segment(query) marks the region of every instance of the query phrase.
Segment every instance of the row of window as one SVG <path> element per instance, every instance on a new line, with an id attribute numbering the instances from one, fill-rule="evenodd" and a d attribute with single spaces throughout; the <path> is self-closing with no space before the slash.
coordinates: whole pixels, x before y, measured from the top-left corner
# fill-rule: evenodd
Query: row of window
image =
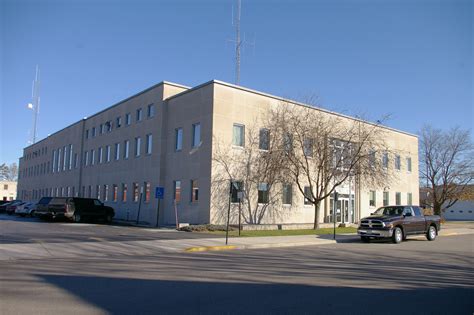
<path id="1" fill-rule="evenodd" d="M 377 202 L 376 201 L 376 191 L 369 191 L 369 206 L 372 207 L 376 207 Z M 390 198 L 390 192 L 388 191 L 384 191 L 383 194 L 383 206 L 386 206 L 391 205 Z M 395 205 L 401 205 L 401 199 L 402 193 L 400 192 L 395 192 Z M 412 205 L 413 201 L 413 198 L 412 193 L 407 193 L 407 205 Z"/>
<path id="2" fill-rule="evenodd" d="M 87 139 L 96 137 L 97 135 L 101 135 L 112 131 L 114 127 L 119 129 L 122 125 L 122 116 L 118 116 L 115 121 L 115 125 L 112 119 L 101 124 L 96 128 L 95 126 L 85 131 L 85 138 Z M 153 118 L 155 115 L 155 105 L 150 103 L 147 107 L 147 118 Z M 135 114 L 135 120 L 137 123 L 143 120 L 143 108 L 137 108 Z M 131 125 L 132 118 L 131 113 L 127 113 L 124 118 L 126 127 L 127 126 Z"/>
<path id="3" fill-rule="evenodd" d="M 47 147 L 43 147 L 40 149 L 38 149 L 34 151 L 29 153 L 24 156 L 25 160 L 29 160 L 43 155 L 47 154 Z"/>

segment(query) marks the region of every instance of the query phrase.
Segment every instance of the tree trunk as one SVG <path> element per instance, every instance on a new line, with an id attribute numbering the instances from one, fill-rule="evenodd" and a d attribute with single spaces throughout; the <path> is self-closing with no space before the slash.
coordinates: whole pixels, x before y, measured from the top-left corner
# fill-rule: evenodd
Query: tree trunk
<path id="1" fill-rule="evenodd" d="M 433 213 L 436 215 L 441 215 L 441 204 L 437 203 L 439 202 L 434 202 L 433 205 Z"/>
<path id="2" fill-rule="evenodd" d="M 316 202 L 314 205 L 314 210 L 315 214 L 314 221 L 313 229 L 315 229 L 315 230 L 319 228 L 319 214 L 320 202 Z"/>

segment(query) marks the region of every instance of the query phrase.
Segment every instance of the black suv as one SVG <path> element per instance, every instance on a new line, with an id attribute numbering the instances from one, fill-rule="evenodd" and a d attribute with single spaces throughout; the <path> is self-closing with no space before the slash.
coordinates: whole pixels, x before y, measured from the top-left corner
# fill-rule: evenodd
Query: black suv
<path id="1" fill-rule="evenodd" d="M 102 219 L 108 223 L 112 222 L 112 218 L 114 217 L 115 213 L 113 208 L 106 206 L 98 199 L 69 197 L 44 197 L 38 202 L 37 206 L 36 215 L 43 219 L 67 218 L 76 222 L 80 222 L 86 219 Z"/>

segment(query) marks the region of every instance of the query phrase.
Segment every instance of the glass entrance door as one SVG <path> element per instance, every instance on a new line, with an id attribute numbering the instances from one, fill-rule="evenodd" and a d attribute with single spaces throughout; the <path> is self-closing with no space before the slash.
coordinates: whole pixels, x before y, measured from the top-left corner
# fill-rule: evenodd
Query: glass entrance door
<path id="1" fill-rule="evenodd" d="M 336 223 L 353 223 L 354 221 L 355 204 L 353 196 L 349 201 L 348 195 L 339 198 L 336 205 Z M 328 222 L 333 223 L 334 217 L 333 213 L 334 209 L 333 197 L 330 200 L 330 208 L 328 212 Z"/>

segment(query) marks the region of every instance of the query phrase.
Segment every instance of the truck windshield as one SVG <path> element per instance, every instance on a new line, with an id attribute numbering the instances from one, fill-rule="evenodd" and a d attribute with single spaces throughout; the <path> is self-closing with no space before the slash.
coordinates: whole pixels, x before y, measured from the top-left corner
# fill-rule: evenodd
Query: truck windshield
<path id="1" fill-rule="evenodd" d="M 376 210 L 374 214 L 379 215 L 401 215 L 403 212 L 404 207 L 396 207 L 392 206 L 390 207 L 383 207 Z"/>

